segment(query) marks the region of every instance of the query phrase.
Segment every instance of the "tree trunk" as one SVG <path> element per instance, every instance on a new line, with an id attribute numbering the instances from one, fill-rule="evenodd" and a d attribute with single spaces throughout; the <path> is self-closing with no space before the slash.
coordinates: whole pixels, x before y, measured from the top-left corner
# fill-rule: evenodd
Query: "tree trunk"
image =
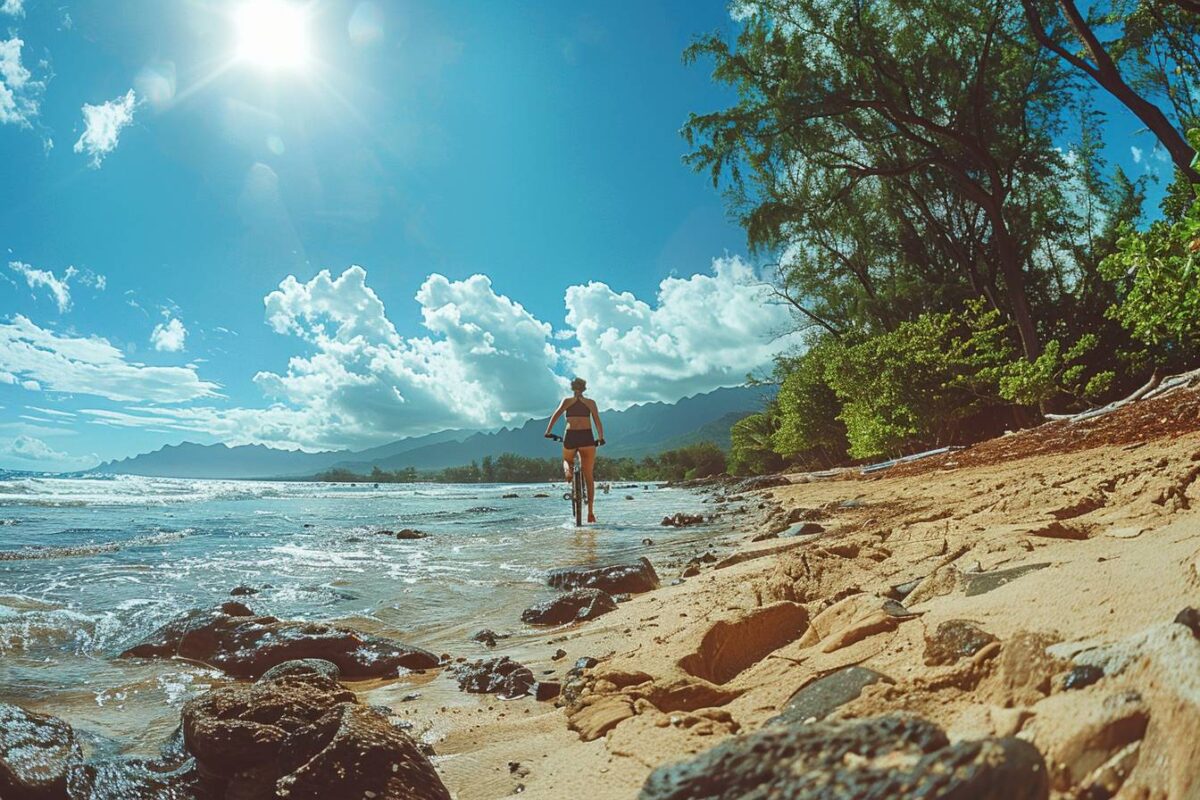
<path id="1" fill-rule="evenodd" d="M 1032 362 L 1040 356 L 1042 351 L 1035 324 L 1029 307 L 1023 271 L 1016 246 L 999 209 L 988 211 L 992 220 L 999 264 L 1009 302 L 1010 311 L 1020 339 L 1024 356 L 1027 360 Z"/>
<path id="2" fill-rule="evenodd" d="M 1022 0 L 1023 8 L 1035 38 L 1044 46 L 1089 76 L 1137 116 L 1158 139 L 1170 156 L 1177 169 L 1193 184 L 1200 184 L 1200 173 L 1191 165 L 1197 154 L 1187 140 L 1171 123 L 1162 110 L 1145 99 L 1126 83 L 1119 69 L 1078 8 L 1073 0 L 1057 0 L 1074 34 L 1084 46 L 1094 63 L 1090 63 L 1053 40 L 1042 21 L 1034 0 Z"/>

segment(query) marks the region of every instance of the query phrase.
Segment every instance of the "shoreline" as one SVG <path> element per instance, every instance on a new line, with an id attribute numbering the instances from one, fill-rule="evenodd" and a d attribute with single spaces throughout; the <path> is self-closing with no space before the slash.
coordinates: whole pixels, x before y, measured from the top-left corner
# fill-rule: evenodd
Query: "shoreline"
<path id="1" fill-rule="evenodd" d="M 661 586 L 636 594 L 596 620 L 537 629 L 522 625 L 516 607 L 495 648 L 468 639 L 477 622 L 467 618 L 435 639 L 452 657 L 437 668 L 396 678 L 343 681 L 363 706 L 379 706 L 425 749 L 451 797 L 468 800 L 523 794 L 539 799 L 586 793 L 600 800 L 637 797 L 654 771 L 775 730 L 769 721 L 797 704 L 826 725 L 908 713 L 939 727 L 954 748 L 978 742 L 1024 742 L 1034 747 L 1053 798 L 1065 800 L 1106 781 L 1125 797 L 1186 797 L 1200 788 L 1189 767 L 1200 754 L 1177 733 L 1200 726 L 1200 640 L 1174 618 L 1200 598 L 1200 432 L 1180 436 L 988 460 L 988 447 L 1012 452 L 1018 437 L 1005 437 L 966 453 L 981 463 L 957 466 L 961 452 L 866 475 L 850 472 L 817 479 L 792 475 L 786 484 L 742 491 L 726 483 L 695 489 L 719 519 L 653 553 Z M 504 656 L 525 665 L 536 681 L 559 683 L 569 691 L 557 701 L 463 693 L 455 683 L 455 664 Z M 331 619 L 367 634 L 392 634 L 387 624 L 348 616 Z M 123 752 L 148 756 L 168 731 L 157 731 Z M 246 684 L 221 676 L 210 685 L 235 689 Z M 582 675 L 570 673 L 579 659 L 596 660 Z M 651 547 L 629 546 L 629 561 Z"/>

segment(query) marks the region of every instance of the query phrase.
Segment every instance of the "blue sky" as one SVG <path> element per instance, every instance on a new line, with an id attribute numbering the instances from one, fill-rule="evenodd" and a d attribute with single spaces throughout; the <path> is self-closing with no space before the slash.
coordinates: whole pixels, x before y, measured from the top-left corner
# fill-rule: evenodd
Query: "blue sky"
<path id="1" fill-rule="evenodd" d="M 70 469 L 184 440 L 317 448 L 359 447 L 448 427 L 491 427 L 549 411 L 570 374 L 585 374 L 606 406 L 667 399 L 734 384 L 791 342 L 783 309 L 762 307 L 740 229 L 727 221 L 719 194 L 679 162 L 686 148 L 678 132 L 689 111 L 722 108 L 733 99 L 701 66 L 684 67 L 679 55 L 696 34 L 733 27 L 720 0 L 541 3 L 321 0 L 304 4 L 309 43 L 297 67 L 271 63 L 289 18 L 270 19 L 287 0 L 85 1 L 0 0 L 0 249 L 0 461 L 3 468 Z M 1115 109 L 1108 156 L 1133 173 L 1162 169 L 1149 141 Z M 238 22 L 248 1 L 267 7 L 268 31 Z"/>

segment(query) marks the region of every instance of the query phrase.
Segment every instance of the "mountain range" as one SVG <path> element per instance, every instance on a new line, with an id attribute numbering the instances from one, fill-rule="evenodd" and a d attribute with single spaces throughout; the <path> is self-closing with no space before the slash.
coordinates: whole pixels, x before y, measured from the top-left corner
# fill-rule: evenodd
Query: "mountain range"
<path id="1" fill-rule="evenodd" d="M 366 474 L 376 467 L 389 471 L 412 467 L 420 471 L 437 470 L 507 453 L 531 457 L 550 457 L 555 449 L 542 435 L 548 418 L 532 419 L 517 427 L 489 431 L 451 430 L 403 439 L 360 451 L 341 450 L 314 453 L 255 445 L 198 444 L 190 442 L 165 446 L 155 451 L 99 465 L 92 473 L 141 475 L 158 477 L 252 479 L 309 477 L 336 467 Z M 635 405 L 622 410 L 602 412 L 607 444 L 601 454 L 610 457 L 640 457 L 702 441 L 712 441 L 727 449 L 731 424 L 746 415 L 761 410 L 774 391 L 772 387 L 722 388 L 669 403 L 655 402 Z"/>

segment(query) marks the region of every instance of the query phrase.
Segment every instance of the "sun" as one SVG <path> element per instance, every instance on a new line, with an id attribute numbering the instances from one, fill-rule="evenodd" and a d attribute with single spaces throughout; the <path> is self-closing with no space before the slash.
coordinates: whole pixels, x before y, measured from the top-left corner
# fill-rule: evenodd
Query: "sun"
<path id="1" fill-rule="evenodd" d="M 237 36 L 237 59 L 271 70 L 303 70 L 311 60 L 310 24 L 308 6 L 286 0 L 244 0 L 234 9 L 233 18 Z"/>

